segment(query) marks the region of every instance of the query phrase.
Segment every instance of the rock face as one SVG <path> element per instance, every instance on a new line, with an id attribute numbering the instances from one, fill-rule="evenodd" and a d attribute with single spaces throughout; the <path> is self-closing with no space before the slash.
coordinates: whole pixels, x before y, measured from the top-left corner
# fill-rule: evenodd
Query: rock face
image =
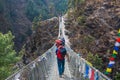
<path id="1" fill-rule="evenodd" d="M 58 33 L 59 29 L 58 31 L 59 27 L 58 29 L 59 25 L 58 27 L 58 22 L 59 22 L 57 17 L 56 17 L 43 21 L 36 23 L 38 24 L 35 30 L 31 36 L 32 37 L 29 37 L 26 44 L 25 45 L 25 52 L 26 52 L 25 54 L 26 58 L 33 59 L 34 59 L 42 54 L 54 45 L 55 39 L 57 39 Z"/>
<path id="2" fill-rule="evenodd" d="M 81 7 L 76 9 L 78 10 L 72 10 L 68 12 L 68 16 L 65 25 L 66 23 L 66 28 L 71 32 L 69 33 L 68 33 L 72 46 L 71 46 L 77 53 L 81 53 L 82 56 L 86 58 L 87 54 L 90 52 L 95 55 L 96 54 L 97 54 L 102 58 L 104 62 L 103 67 L 104 68 L 103 71 L 105 71 L 104 69 L 106 68 L 109 60 L 110 55 L 111 56 L 115 41 L 115 40 L 117 36 L 117 31 L 119 27 L 120 29 L 120 2 L 116 0 L 117 1 L 107 0 L 86 0 L 84 4 L 79 6 Z M 116 63 L 117 62 L 114 69 L 116 73 L 114 73 L 114 70 L 112 75 L 113 76 L 118 72 L 120 72 L 118 66 L 120 66 L 117 61 L 119 59 L 116 59 Z M 120 57 L 119 54 L 118 57 Z"/>

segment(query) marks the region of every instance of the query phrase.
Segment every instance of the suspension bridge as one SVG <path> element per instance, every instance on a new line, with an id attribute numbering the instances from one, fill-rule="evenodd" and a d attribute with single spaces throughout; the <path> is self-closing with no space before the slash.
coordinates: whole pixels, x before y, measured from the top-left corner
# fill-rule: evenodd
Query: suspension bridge
<path id="1" fill-rule="evenodd" d="M 64 17 L 60 18 L 59 23 L 59 31 L 58 38 L 64 37 L 65 41 L 66 41 L 65 46 L 70 57 L 70 62 L 67 62 L 67 60 L 65 60 L 65 70 L 64 74 L 62 78 L 59 78 L 57 63 L 56 54 L 55 55 L 56 46 L 54 45 L 47 51 L 42 55 L 40 56 L 36 59 L 21 69 L 17 72 L 7 78 L 6 80 L 112 80 L 106 76 L 98 70 L 92 66 L 84 59 L 79 55 L 72 50 L 69 45 L 70 45 L 68 37 L 65 35 L 65 31 L 64 18 L 62 18 Z"/>

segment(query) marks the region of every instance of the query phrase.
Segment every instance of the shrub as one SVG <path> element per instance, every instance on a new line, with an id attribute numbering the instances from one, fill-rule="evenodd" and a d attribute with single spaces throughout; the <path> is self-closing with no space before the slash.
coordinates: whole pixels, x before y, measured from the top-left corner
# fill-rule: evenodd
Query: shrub
<path id="1" fill-rule="evenodd" d="M 102 65 L 103 63 L 102 58 L 99 57 L 98 54 L 94 55 L 93 54 L 89 52 L 87 56 L 87 60 L 92 63 L 92 64 L 96 69 L 101 70 L 102 69 Z"/>

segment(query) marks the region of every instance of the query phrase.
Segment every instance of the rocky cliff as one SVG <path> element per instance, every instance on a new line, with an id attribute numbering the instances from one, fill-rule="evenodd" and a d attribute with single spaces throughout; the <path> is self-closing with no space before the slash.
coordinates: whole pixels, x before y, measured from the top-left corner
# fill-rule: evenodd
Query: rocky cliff
<path id="1" fill-rule="evenodd" d="M 73 48 L 76 52 L 81 54 L 83 56 L 81 57 L 87 58 L 88 53 L 92 53 L 94 55 L 98 54 L 101 59 L 102 57 L 104 64 L 100 66 L 102 66 L 102 71 L 104 72 L 106 68 L 114 46 L 115 40 L 117 36 L 117 31 L 119 27 L 120 29 L 120 1 L 114 0 L 116 1 L 110 0 L 87 0 L 83 3 L 79 4 L 73 9 L 69 10 L 67 19 L 65 25 L 66 23 L 66 28 L 71 32 L 69 33 L 68 34 L 70 39 L 72 50 Z M 119 59 L 116 59 L 116 64 L 113 71 L 112 76 L 112 77 L 119 72 L 120 72 L 119 67 L 120 67 L 119 60 Z M 119 58 L 120 56 L 120 55 L 116 56 Z"/>
<path id="2" fill-rule="evenodd" d="M 50 48 L 54 45 L 55 39 L 57 39 L 58 35 L 59 28 L 58 24 L 59 22 L 57 17 L 55 17 L 44 21 L 38 22 L 37 23 L 35 30 L 34 30 L 32 35 L 27 39 L 27 43 L 26 43 L 24 48 L 22 49 L 25 49 L 25 55 L 24 53 L 23 58 L 27 58 L 27 60 L 32 60 L 36 58 L 41 55 Z M 24 59 L 23 60 L 25 63 Z M 25 64 L 27 64 L 26 62 Z"/>

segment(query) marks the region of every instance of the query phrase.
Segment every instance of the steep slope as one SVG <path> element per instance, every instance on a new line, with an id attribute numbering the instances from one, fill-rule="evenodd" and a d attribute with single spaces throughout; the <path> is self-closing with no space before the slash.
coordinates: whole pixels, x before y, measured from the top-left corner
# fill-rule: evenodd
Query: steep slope
<path id="1" fill-rule="evenodd" d="M 66 33 L 69 35 L 70 41 L 72 45 L 71 46 L 76 52 L 81 53 L 82 56 L 87 59 L 88 53 L 92 53 L 94 55 L 98 54 L 101 59 L 102 57 L 102 59 L 104 63 L 103 65 L 100 65 L 102 69 L 103 73 L 105 71 L 104 69 L 106 68 L 114 46 L 115 40 L 117 36 L 117 31 L 119 27 L 120 29 L 120 2 L 116 0 L 117 1 L 107 0 L 87 0 L 83 2 L 85 3 L 79 3 L 75 5 L 74 9 L 73 9 L 68 12 L 68 16 L 65 24 L 66 24 L 67 29 L 71 32 L 70 33 Z M 114 79 L 116 74 L 120 71 L 119 69 L 120 65 L 118 61 L 118 59 L 116 59 L 116 64 L 113 71 L 112 75 L 110 77 Z M 119 59 L 120 55 L 117 56 Z M 93 63 L 95 62 L 91 62 L 92 60 L 89 62 Z"/>
<path id="2" fill-rule="evenodd" d="M 25 42 L 27 37 L 31 35 L 32 31 L 31 29 L 32 25 L 32 22 L 35 22 L 43 20 L 50 18 L 54 16 L 56 16 L 62 13 L 64 13 L 67 8 L 67 0 L 59 0 L 55 1 L 51 0 L 0 0 L 0 31 L 4 33 L 8 32 L 10 29 L 15 36 L 15 48 L 18 52 L 20 50 L 22 46 Z"/>
<path id="3" fill-rule="evenodd" d="M 32 35 L 28 38 L 26 43 L 23 49 L 25 52 L 23 56 L 23 63 L 26 64 L 28 64 L 25 62 L 28 62 L 36 58 L 41 55 L 50 48 L 54 45 L 54 42 L 58 35 L 58 30 L 59 32 L 58 27 L 58 22 L 59 22 L 57 17 L 55 17 L 44 21 L 38 22 L 37 21 L 37 25 L 36 25 Z"/>

